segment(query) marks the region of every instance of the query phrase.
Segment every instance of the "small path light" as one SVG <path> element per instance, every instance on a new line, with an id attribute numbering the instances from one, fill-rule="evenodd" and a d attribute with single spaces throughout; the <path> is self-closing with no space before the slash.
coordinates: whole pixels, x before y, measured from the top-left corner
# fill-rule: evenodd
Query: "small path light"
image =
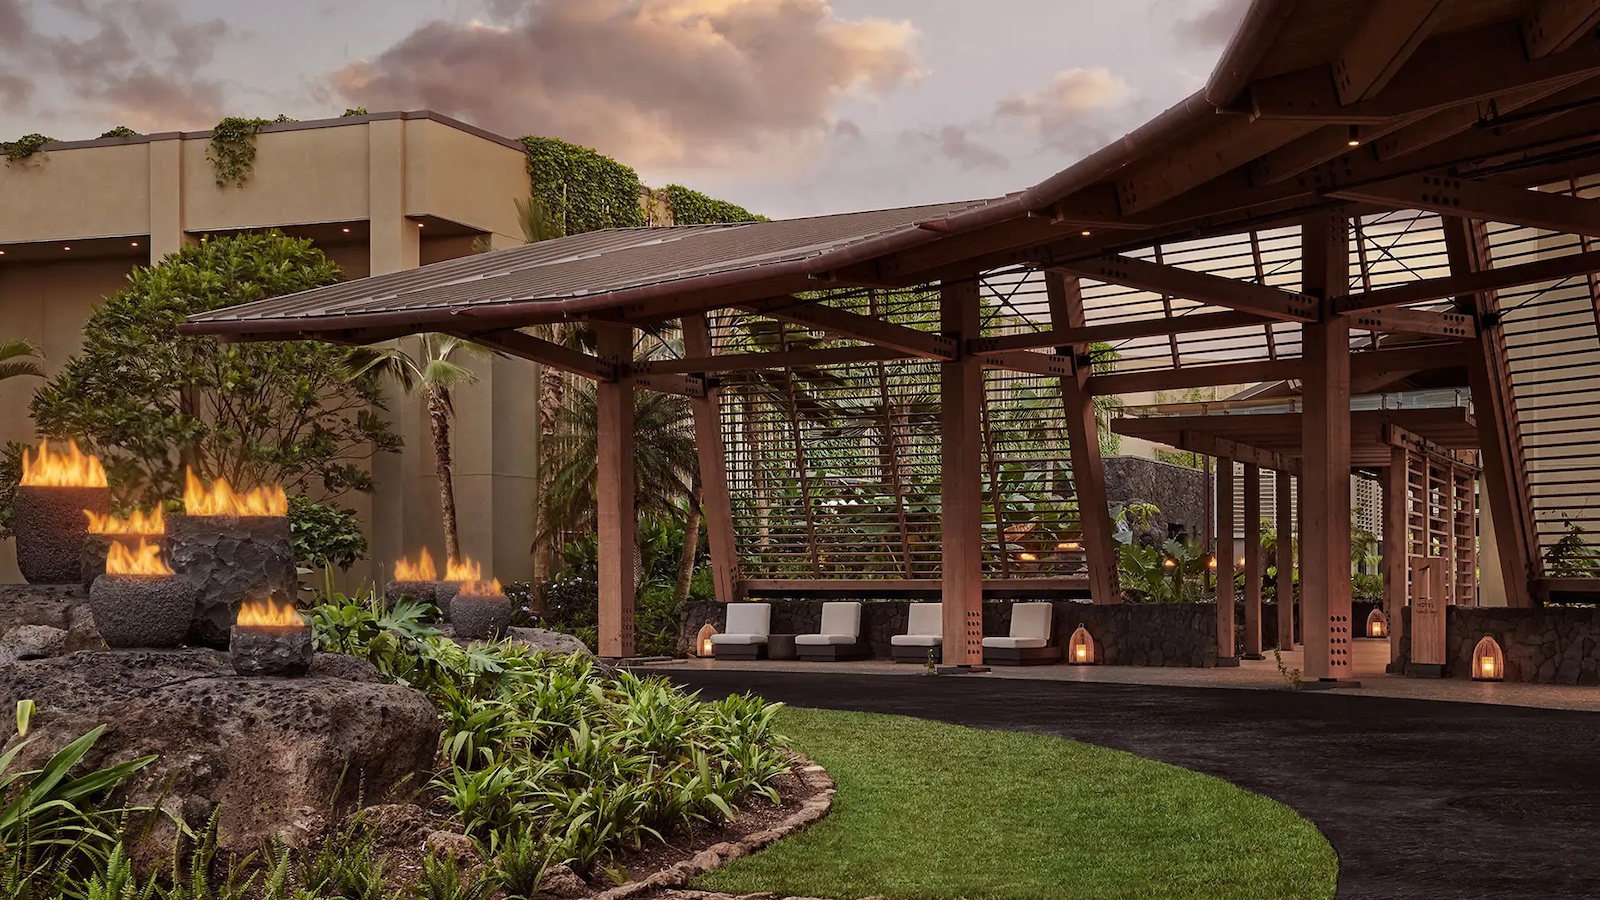
<path id="1" fill-rule="evenodd" d="M 1473 679 L 1481 681 L 1501 681 L 1504 677 L 1504 655 L 1500 646 L 1491 636 L 1485 635 L 1477 644 L 1473 653 Z"/>
<path id="2" fill-rule="evenodd" d="M 1096 650 L 1094 641 L 1084 626 L 1080 625 L 1072 635 L 1069 642 L 1068 651 L 1068 663 L 1075 665 L 1088 665 L 1096 663 Z"/>
<path id="3" fill-rule="evenodd" d="M 1380 639 L 1389 637 L 1389 631 L 1387 617 L 1381 609 L 1373 608 L 1366 620 L 1366 637 Z"/>

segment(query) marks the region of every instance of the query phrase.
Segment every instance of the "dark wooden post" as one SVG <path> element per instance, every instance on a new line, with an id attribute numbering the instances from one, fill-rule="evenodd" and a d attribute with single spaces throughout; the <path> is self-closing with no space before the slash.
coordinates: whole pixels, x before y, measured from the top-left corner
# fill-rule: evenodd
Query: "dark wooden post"
<path id="1" fill-rule="evenodd" d="M 1235 621 L 1235 559 L 1234 555 L 1235 509 L 1233 483 L 1234 471 L 1232 459 L 1218 457 L 1215 484 L 1217 517 L 1216 562 L 1217 582 L 1216 599 L 1218 666 L 1238 666 L 1238 655 Z"/>
<path id="2" fill-rule="evenodd" d="M 1295 555 L 1294 548 L 1295 523 L 1294 518 L 1294 486 L 1289 472 L 1277 471 L 1275 477 L 1277 538 L 1276 543 L 1278 626 L 1277 646 L 1281 650 L 1291 650 L 1294 645 L 1294 627 L 1295 609 L 1294 586 Z"/>
<path id="3" fill-rule="evenodd" d="M 1403 609 L 1406 604 L 1408 588 L 1408 484 L 1409 462 L 1407 450 L 1401 446 L 1392 446 L 1390 450 L 1390 464 L 1385 473 L 1383 488 L 1384 494 L 1382 562 L 1384 579 L 1383 603 L 1387 619 L 1392 663 L 1397 662 L 1404 628 Z"/>
<path id="4" fill-rule="evenodd" d="M 1261 512 L 1260 470 L 1256 465 L 1246 464 L 1244 468 L 1244 533 L 1245 537 L 1244 558 L 1245 583 L 1243 655 L 1246 659 L 1263 659 L 1261 617 L 1263 573 L 1261 543 Z"/>
<path id="5" fill-rule="evenodd" d="M 635 504 L 633 386 L 626 378 L 597 384 L 597 515 L 599 622 L 600 657 L 625 658 L 634 654 L 634 623 L 636 527 Z M 620 372 L 632 359 L 633 332 L 630 326 L 597 325 L 599 357 L 617 365 Z"/>
<path id="6" fill-rule="evenodd" d="M 1121 603 L 1115 549 L 1105 481 L 1105 472 L 1093 399 L 1085 386 L 1092 371 L 1080 361 L 1088 352 L 1087 345 L 1059 346 L 1056 351 L 1074 358 L 1073 374 L 1060 382 L 1068 432 L 1069 450 L 1092 599 L 1095 604 Z M 1047 272 L 1046 283 L 1054 328 L 1081 328 L 1086 324 L 1078 278 Z"/>
<path id="7" fill-rule="evenodd" d="M 1330 301 L 1348 293 L 1349 252 L 1347 222 L 1343 217 L 1327 215 L 1306 219 L 1302 225 L 1303 291 L 1323 299 L 1321 321 L 1303 326 L 1303 464 L 1304 506 L 1302 546 L 1302 635 L 1305 648 L 1304 669 L 1309 680 L 1348 680 L 1352 675 L 1351 577 L 1349 551 L 1350 509 L 1350 369 L 1349 320 L 1333 311 Z"/>
<path id="8" fill-rule="evenodd" d="M 704 398 L 690 398 L 697 452 L 700 470 L 705 522 L 713 572 L 714 589 L 717 601 L 726 603 L 739 597 L 737 555 L 724 443 L 721 427 L 720 389 L 708 384 Z M 682 321 L 685 355 L 689 357 L 710 357 L 712 350 L 707 319 L 701 312 L 683 317 Z"/>
<path id="9" fill-rule="evenodd" d="M 982 361 L 968 355 L 966 341 L 980 334 L 980 311 L 978 287 L 974 280 L 942 285 L 942 331 L 958 340 L 957 360 L 941 363 L 941 532 L 943 640 L 942 659 L 945 665 L 980 665 L 982 661 L 982 465 L 980 435 L 983 381 Z"/>

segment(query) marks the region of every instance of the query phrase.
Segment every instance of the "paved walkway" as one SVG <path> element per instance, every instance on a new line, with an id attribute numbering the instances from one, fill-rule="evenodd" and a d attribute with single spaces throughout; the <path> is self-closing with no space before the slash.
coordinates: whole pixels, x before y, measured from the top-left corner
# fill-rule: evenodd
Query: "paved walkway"
<path id="1" fill-rule="evenodd" d="M 1428 679 L 1385 674 L 1383 670 L 1389 659 L 1388 641 L 1360 640 L 1354 642 L 1354 667 L 1360 686 L 1336 688 L 1337 693 L 1358 696 L 1449 701 L 1600 712 L 1600 687 L 1511 683 L 1475 682 L 1469 679 Z M 1289 684 L 1270 653 L 1265 660 L 1244 660 L 1238 668 L 1192 668 L 1125 666 L 1068 666 L 996 667 L 989 675 L 964 677 L 1191 687 L 1217 687 L 1285 691 Z M 692 660 L 674 665 L 694 670 L 923 676 L 925 667 L 877 660 L 840 663 L 813 663 L 770 661 L 747 662 Z M 1303 669 L 1301 648 L 1282 654 L 1285 669 Z"/>
<path id="2" fill-rule="evenodd" d="M 1078 683 L 1068 667 L 1055 667 L 1045 676 L 886 677 L 836 666 L 791 673 L 771 664 L 748 667 L 698 664 L 662 669 L 684 684 L 712 695 L 749 691 L 794 705 L 909 715 L 983 728 L 1040 733 L 1103 745 L 1218 776 L 1287 804 L 1322 828 L 1341 858 L 1339 898 L 1496 899 L 1600 897 L 1600 718 L 1586 712 L 1497 704 L 1444 703 L 1333 691 L 1237 690 L 1142 684 Z"/>

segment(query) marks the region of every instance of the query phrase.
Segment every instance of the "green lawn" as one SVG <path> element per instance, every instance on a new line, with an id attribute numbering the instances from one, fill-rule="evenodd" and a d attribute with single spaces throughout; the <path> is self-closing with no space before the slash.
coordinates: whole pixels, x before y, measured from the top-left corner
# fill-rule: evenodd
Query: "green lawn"
<path id="1" fill-rule="evenodd" d="M 1337 856 L 1318 830 L 1287 807 L 1214 778 L 1094 746 L 1034 735 L 987 732 L 909 718 L 789 708 L 782 713 L 782 732 L 829 771 L 840 787 L 830 816 L 810 829 L 701 879 L 697 886 L 739 893 L 763 891 L 834 898 L 882 895 L 899 900 L 1040 900 L 1044 898 L 1330 898 L 1336 886 Z"/>

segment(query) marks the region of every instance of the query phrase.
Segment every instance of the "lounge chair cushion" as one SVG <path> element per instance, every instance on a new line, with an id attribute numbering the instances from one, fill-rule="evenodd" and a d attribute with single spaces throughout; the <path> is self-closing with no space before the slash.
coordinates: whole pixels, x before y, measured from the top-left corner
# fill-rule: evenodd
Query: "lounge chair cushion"
<path id="1" fill-rule="evenodd" d="M 729 635 L 757 635 L 764 636 L 770 634 L 771 605 L 766 603 L 730 603 L 727 607 L 726 626 L 723 630 Z M 737 642 L 725 641 L 723 643 L 752 643 L 751 641 L 741 641 Z M 753 643 L 765 643 L 764 639 Z"/>
<path id="2" fill-rule="evenodd" d="M 942 635 L 934 634 L 909 634 L 905 635 L 891 635 L 891 646 L 928 647 L 937 647 L 942 645 Z"/>
<path id="3" fill-rule="evenodd" d="M 820 633 L 796 635 L 795 642 L 797 646 L 853 645 L 858 642 L 861 604 L 858 602 L 828 602 L 823 604 Z"/>
<path id="4" fill-rule="evenodd" d="M 908 625 L 905 636 L 916 636 L 943 635 L 942 606 L 938 603 L 916 603 L 909 606 Z"/>
<path id="5" fill-rule="evenodd" d="M 857 636 L 853 634 L 802 634 L 795 637 L 796 646 L 854 645 L 857 641 Z"/>
<path id="6" fill-rule="evenodd" d="M 1006 649 L 1021 649 L 1042 648 L 1048 645 L 1047 639 L 1043 638 L 1011 637 L 985 637 L 982 643 L 985 648 Z"/>
<path id="7" fill-rule="evenodd" d="M 1042 643 L 1023 645 L 993 645 L 996 646 L 1046 646 L 1051 634 L 1053 604 L 1046 602 L 1014 603 L 1009 636 L 1013 638 L 1039 639 Z"/>
<path id="8" fill-rule="evenodd" d="M 768 635 L 764 634 L 734 633 L 719 633 L 711 637 L 712 645 L 763 645 L 768 643 Z"/>

